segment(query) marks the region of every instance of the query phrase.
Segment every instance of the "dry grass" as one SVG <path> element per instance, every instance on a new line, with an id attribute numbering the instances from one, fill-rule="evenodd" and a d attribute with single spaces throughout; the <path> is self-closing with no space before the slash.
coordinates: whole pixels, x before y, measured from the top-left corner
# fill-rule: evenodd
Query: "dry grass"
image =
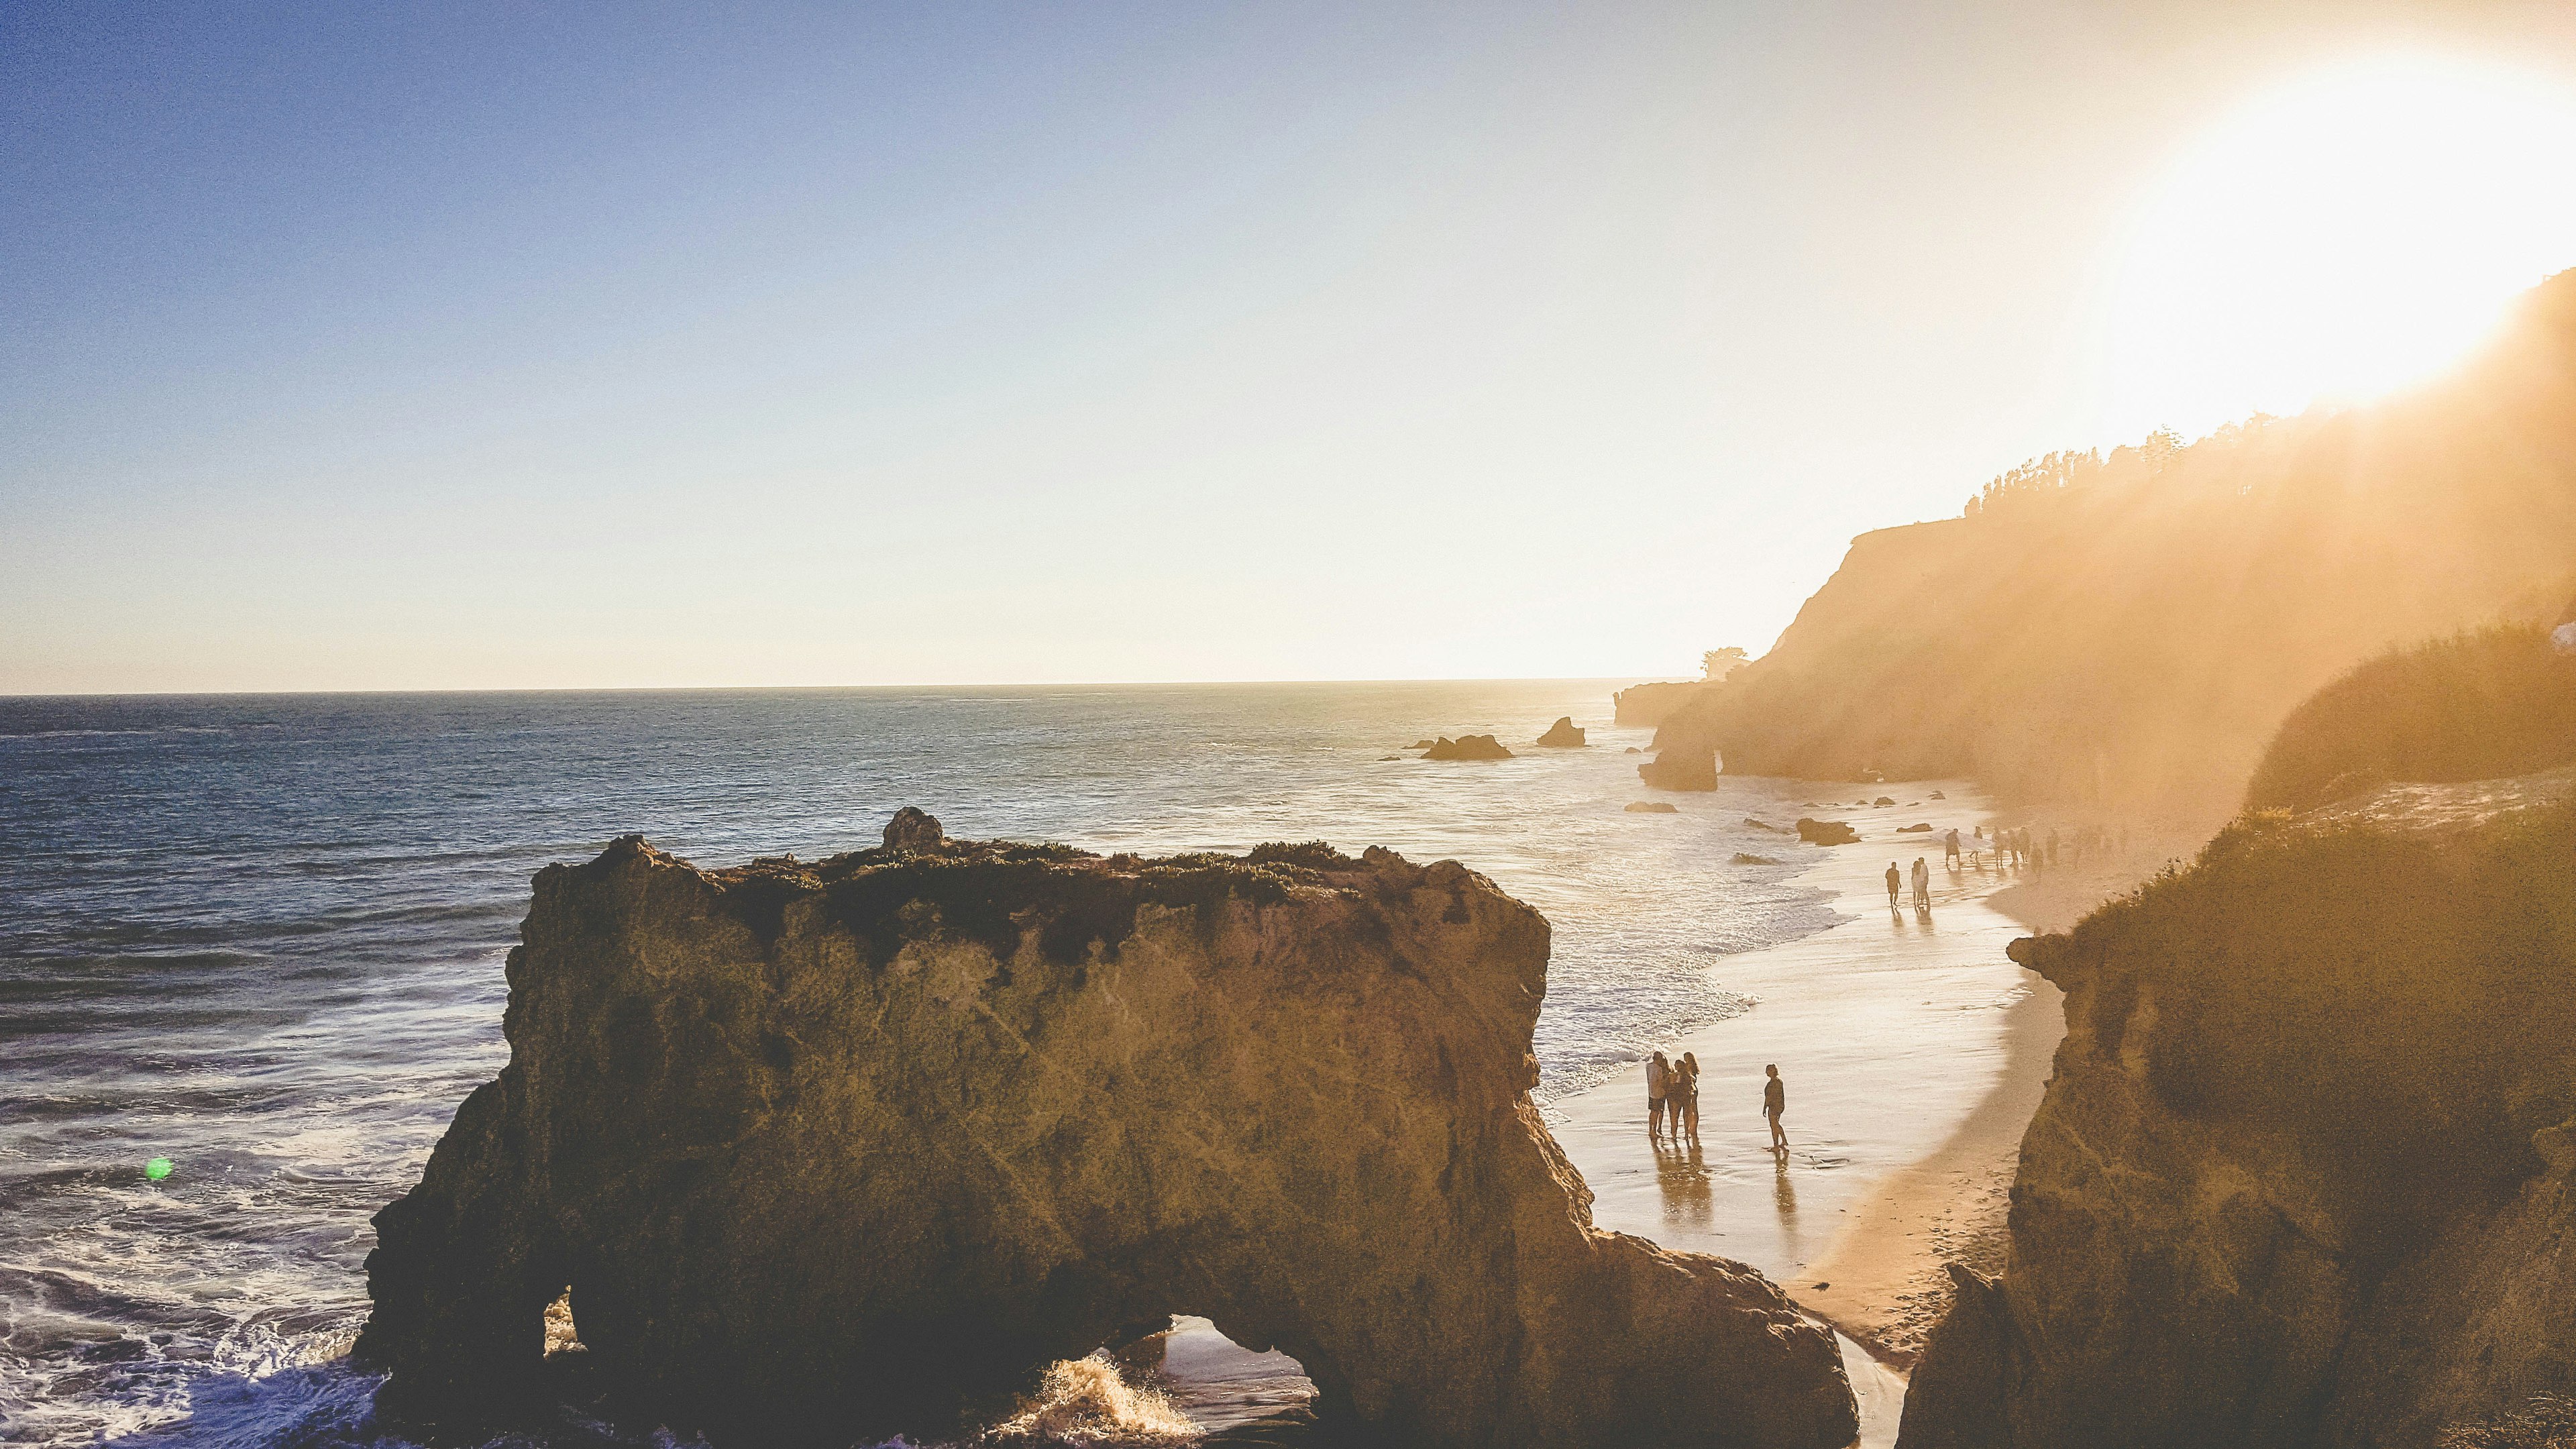
<path id="1" fill-rule="evenodd" d="M 2383 654 L 2335 680 L 2290 714 L 2264 756 L 2249 787 L 2246 808 L 2305 810 L 2393 783 L 2445 783 L 2521 776 L 2576 761 L 2576 657 L 2554 651 L 2544 628 L 2532 625 L 2494 627 Z"/>

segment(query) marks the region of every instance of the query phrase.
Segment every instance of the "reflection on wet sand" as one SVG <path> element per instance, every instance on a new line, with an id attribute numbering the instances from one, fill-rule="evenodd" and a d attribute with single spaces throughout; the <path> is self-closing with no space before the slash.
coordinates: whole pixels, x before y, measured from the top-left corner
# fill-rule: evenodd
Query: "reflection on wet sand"
<path id="1" fill-rule="evenodd" d="M 1790 1154 L 1785 1150 L 1774 1151 L 1775 1174 L 1774 1197 L 1784 1236 L 1793 1255 L 1801 1251 L 1798 1229 L 1798 1205 L 1795 1187 L 1789 1172 Z"/>
<path id="2" fill-rule="evenodd" d="M 1702 1148 L 1695 1142 L 1683 1149 L 1657 1144 L 1655 1151 L 1657 1175 L 1663 1203 L 1663 1215 L 1666 1226 L 1709 1230 L 1713 1220 L 1713 1188 Z"/>

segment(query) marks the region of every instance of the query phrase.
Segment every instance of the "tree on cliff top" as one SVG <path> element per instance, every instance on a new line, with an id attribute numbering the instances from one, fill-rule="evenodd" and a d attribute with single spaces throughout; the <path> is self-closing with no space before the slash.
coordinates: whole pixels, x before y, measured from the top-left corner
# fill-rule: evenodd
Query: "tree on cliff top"
<path id="1" fill-rule="evenodd" d="M 1729 646 L 1704 652 L 1703 657 L 1704 678 L 1709 682 L 1722 681 L 1734 670 L 1748 662 L 1748 650 L 1739 646 Z"/>

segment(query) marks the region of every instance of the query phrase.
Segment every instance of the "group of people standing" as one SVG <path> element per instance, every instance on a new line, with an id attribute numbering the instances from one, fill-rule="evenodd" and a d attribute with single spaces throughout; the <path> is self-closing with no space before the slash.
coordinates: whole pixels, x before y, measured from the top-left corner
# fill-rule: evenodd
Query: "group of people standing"
<path id="1" fill-rule="evenodd" d="M 1674 1141 L 1698 1141 L 1698 1083 L 1700 1070 L 1694 1053 L 1684 1052 L 1678 1062 L 1670 1061 L 1661 1050 L 1654 1052 L 1647 1069 L 1650 1137 L 1662 1139 L 1668 1126 Z"/>
<path id="2" fill-rule="evenodd" d="M 2040 839 L 2029 827 L 2009 828 L 1999 827 L 1990 835 L 1980 826 L 1964 839 L 1954 827 L 1945 837 L 1945 866 L 1957 870 L 1964 862 L 1973 868 L 1984 869 L 1985 857 L 1992 854 L 1996 870 L 2021 866 L 2053 868 L 2065 862 L 2080 870 L 2087 850 L 2106 858 L 2115 845 L 2124 858 L 2129 848 L 2129 832 L 2125 825 L 2116 830 L 2090 823 L 2065 836 L 2054 826 Z"/>
<path id="3" fill-rule="evenodd" d="M 1699 1113 L 1698 1092 L 1700 1069 L 1694 1053 L 1685 1051 L 1677 1061 L 1669 1060 L 1663 1051 L 1653 1052 L 1647 1071 L 1650 1137 L 1660 1142 L 1667 1136 L 1677 1145 L 1685 1141 L 1696 1147 L 1699 1142 Z M 1776 1064 L 1767 1065 L 1763 1109 L 1769 1124 L 1773 1151 L 1785 1151 L 1788 1145 L 1782 1123 L 1785 1106 L 1785 1087 Z"/>
<path id="4" fill-rule="evenodd" d="M 1910 872 L 1914 908 L 1918 911 L 1928 911 L 1930 907 L 1930 869 L 1924 857 L 1916 857 Z M 1895 862 L 1891 861 L 1884 876 L 1892 912 L 1899 908 L 1900 898 L 1906 879 Z"/>

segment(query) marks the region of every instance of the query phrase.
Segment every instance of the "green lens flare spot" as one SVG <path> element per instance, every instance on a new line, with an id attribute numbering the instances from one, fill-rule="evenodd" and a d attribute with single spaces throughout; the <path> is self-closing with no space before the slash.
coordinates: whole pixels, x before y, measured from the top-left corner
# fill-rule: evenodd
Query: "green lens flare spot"
<path id="1" fill-rule="evenodd" d="M 154 1157 L 145 1166 L 146 1177 L 157 1182 L 168 1177 L 173 1169 L 173 1163 L 167 1157 Z"/>

